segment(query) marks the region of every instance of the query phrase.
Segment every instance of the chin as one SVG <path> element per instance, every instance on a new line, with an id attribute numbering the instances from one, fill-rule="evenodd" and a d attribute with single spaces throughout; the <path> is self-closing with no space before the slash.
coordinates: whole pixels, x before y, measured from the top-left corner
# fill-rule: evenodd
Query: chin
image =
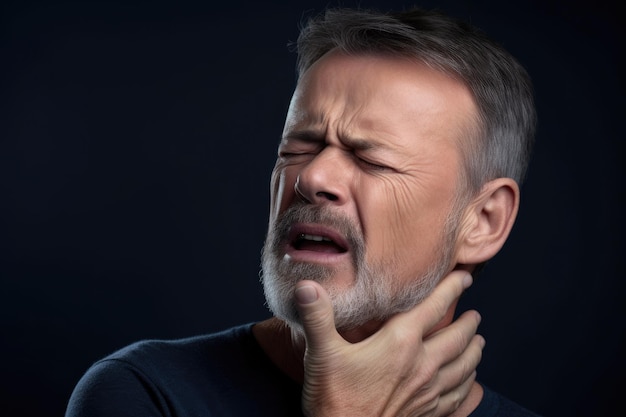
<path id="1" fill-rule="evenodd" d="M 293 293 L 296 283 L 304 277 L 311 278 L 321 284 L 327 292 L 333 305 L 335 327 L 341 332 L 345 332 L 372 327 L 385 321 L 395 314 L 411 309 L 422 301 L 432 290 L 438 281 L 429 276 L 414 281 L 399 290 L 388 284 L 393 283 L 393 277 L 381 276 L 378 272 L 360 270 L 358 274 L 349 276 L 310 264 L 291 265 L 286 272 L 275 259 L 264 259 L 262 279 L 267 305 L 272 313 L 278 318 L 284 320 L 295 332 L 302 332 L 302 325 L 293 300 Z"/>

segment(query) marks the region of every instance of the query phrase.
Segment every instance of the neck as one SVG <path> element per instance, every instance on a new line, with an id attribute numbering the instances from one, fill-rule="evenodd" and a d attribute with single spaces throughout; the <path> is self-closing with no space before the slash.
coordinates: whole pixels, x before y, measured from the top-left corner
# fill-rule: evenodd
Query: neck
<path id="1" fill-rule="evenodd" d="M 275 365 L 285 374 L 290 378 L 298 383 L 302 383 L 304 378 L 304 371 L 303 360 L 306 347 L 304 337 L 291 330 L 291 328 L 282 320 L 276 318 L 272 318 L 255 324 L 252 329 L 255 338 L 264 352 Z"/>
<path id="2" fill-rule="evenodd" d="M 303 372 L 304 367 L 303 363 L 306 346 L 303 334 L 290 328 L 285 322 L 277 318 L 271 318 L 253 326 L 253 333 L 260 346 L 265 353 L 280 370 L 293 380 L 302 383 L 304 377 Z M 384 321 L 371 321 L 357 328 L 338 331 L 348 343 L 358 343 L 375 333 L 384 325 Z M 444 317 L 426 336 L 434 333 L 450 324 L 453 320 L 456 303 L 450 308 Z"/>
<path id="3" fill-rule="evenodd" d="M 298 383 L 302 383 L 304 379 L 304 356 L 306 348 L 304 337 L 301 333 L 294 331 L 282 320 L 275 318 L 258 323 L 252 329 L 254 336 L 262 349 L 274 364 L 287 376 Z M 474 382 L 469 394 L 456 411 L 450 416 L 457 417 L 468 416 L 479 404 L 483 395 L 482 387 L 478 383 Z M 339 332 L 346 341 L 352 343 L 358 343 L 378 331 L 384 322 L 370 322 L 360 328 Z M 455 306 L 454 304 L 443 319 L 428 333 L 431 334 L 447 326 L 453 321 Z"/>

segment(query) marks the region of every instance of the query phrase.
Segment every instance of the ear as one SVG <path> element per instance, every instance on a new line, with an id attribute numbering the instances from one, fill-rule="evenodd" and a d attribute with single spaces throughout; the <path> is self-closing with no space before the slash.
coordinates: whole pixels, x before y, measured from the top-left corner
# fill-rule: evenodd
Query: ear
<path id="1" fill-rule="evenodd" d="M 512 178 L 499 178 L 485 184 L 479 193 L 466 208 L 462 218 L 460 232 L 457 241 L 457 263 L 475 265 L 489 260 L 501 249 L 509 235 L 517 215 L 519 203 L 519 186 Z"/>

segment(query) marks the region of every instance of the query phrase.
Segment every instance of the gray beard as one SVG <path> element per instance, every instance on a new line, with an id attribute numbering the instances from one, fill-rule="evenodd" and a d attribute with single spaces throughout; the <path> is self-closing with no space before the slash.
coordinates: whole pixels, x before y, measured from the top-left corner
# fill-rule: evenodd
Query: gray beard
<path id="1" fill-rule="evenodd" d="M 395 269 L 390 262 L 386 263 L 366 264 L 365 259 L 365 244 L 362 233 L 357 233 L 358 226 L 348 218 L 330 212 L 327 208 L 296 203 L 279 215 L 275 222 L 270 225 L 262 253 L 262 273 L 261 278 L 268 307 L 275 316 L 285 321 L 295 331 L 302 332 L 302 326 L 293 299 L 295 284 L 304 279 L 314 280 L 322 284 L 329 295 L 333 305 L 335 324 L 338 330 L 347 330 L 356 328 L 372 320 L 385 320 L 396 314 L 410 309 L 420 303 L 434 288 L 443 276 L 449 271 L 458 221 L 448 219 L 438 250 L 439 258 L 434 260 L 426 272 L 421 276 L 400 287 L 396 283 L 397 279 L 387 271 Z M 355 276 L 354 284 L 347 289 L 337 289 L 332 284 L 332 278 L 338 271 L 334 268 L 320 265 L 285 261 L 283 250 L 290 228 L 296 222 L 324 224 L 337 230 L 346 237 L 350 245 Z"/>

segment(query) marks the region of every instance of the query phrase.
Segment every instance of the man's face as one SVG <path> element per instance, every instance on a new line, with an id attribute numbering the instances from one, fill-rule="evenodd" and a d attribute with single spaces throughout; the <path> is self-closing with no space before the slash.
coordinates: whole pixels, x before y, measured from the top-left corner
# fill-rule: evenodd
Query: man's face
<path id="1" fill-rule="evenodd" d="M 263 255 L 263 280 L 268 303 L 274 314 L 297 326 L 297 317 L 291 301 L 295 282 L 304 279 L 318 280 L 333 299 L 337 328 L 352 328 L 373 320 L 380 320 L 419 303 L 455 264 L 456 217 L 452 213 L 462 168 L 458 143 L 469 134 L 476 119 L 476 109 L 470 93 L 462 83 L 413 60 L 372 55 L 351 56 L 332 51 L 320 59 L 300 79 L 289 108 L 271 184 L 272 197 L 268 236 Z"/>

